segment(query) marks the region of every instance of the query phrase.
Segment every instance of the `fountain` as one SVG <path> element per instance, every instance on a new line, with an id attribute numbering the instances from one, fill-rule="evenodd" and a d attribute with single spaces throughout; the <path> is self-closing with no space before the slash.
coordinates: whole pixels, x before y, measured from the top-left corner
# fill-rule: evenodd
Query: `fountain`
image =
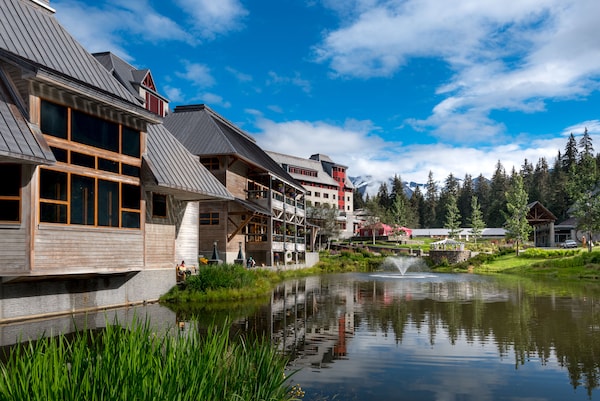
<path id="1" fill-rule="evenodd" d="M 387 271 L 393 270 L 395 272 L 399 272 L 400 274 L 383 274 L 372 275 L 377 277 L 398 278 L 422 278 L 435 277 L 428 274 L 423 274 L 423 270 L 428 270 L 426 264 L 421 258 L 411 257 L 394 256 L 392 257 L 387 257 L 381 265 L 382 270 Z M 412 272 L 418 272 L 421 274 L 415 274 Z M 407 273 L 410 268 L 411 272 Z"/>

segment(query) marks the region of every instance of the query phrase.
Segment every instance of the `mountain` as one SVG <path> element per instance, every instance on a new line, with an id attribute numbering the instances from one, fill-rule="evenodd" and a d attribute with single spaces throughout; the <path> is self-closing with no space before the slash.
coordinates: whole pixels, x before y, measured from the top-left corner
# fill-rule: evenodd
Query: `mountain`
<path id="1" fill-rule="evenodd" d="M 348 177 L 356 189 L 361 195 L 364 199 L 365 194 L 369 194 L 369 197 L 372 197 L 376 195 L 383 181 L 374 179 L 371 175 L 365 175 L 367 176 Z M 424 184 L 420 184 L 420 183 L 403 181 L 405 194 L 408 198 L 412 197 L 414 189 L 418 186 L 422 189 L 424 188 Z M 388 187 L 388 190 L 391 190 L 393 181 L 393 176 L 387 179 L 386 183 Z"/>

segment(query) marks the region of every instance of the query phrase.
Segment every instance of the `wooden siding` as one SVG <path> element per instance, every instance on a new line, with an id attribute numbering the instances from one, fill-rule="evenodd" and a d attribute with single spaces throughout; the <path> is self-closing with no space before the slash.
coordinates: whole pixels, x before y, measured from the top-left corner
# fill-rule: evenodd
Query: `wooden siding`
<path id="1" fill-rule="evenodd" d="M 150 268 L 163 268 L 174 267 L 175 249 L 175 225 L 162 225 L 146 223 L 145 240 L 145 244 L 146 266 Z"/>
<path id="2" fill-rule="evenodd" d="M 43 226 L 36 230 L 34 245 L 34 257 L 33 270 L 38 271 L 42 270 L 63 271 L 67 273 L 75 269 L 87 270 L 100 269 L 140 269 L 144 267 L 144 242 L 143 231 L 137 230 L 120 230 L 65 227 Z"/>
<path id="3" fill-rule="evenodd" d="M 199 232 L 198 228 L 199 222 L 199 202 L 188 202 L 186 206 L 182 221 L 176 236 L 175 249 L 175 262 L 179 263 L 184 259 L 188 265 L 197 265 L 198 261 L 198 256 Z"/>
<path id="4" fill-rule="evenodd" d="M 0 274 L 5 273 L 9 273 L 22 272 L 27 270 L 28 265 L 27 254 L 28 256 L 27 248 L 28 240 L 27 231 L 22 228 L 8 228 L 0 227 Z"/>
<path id="5" fill-rule="evenodd" d="M 199 225 L 199 248 L 198 253 L 209 259 L 212 257 L 213 244 L 216 240 L 219 253 L 224 253 L 227 241 L 227 221 L 228 217 L 227 206 L 227 202 L 216 202 L 201 202 L 199 209 L 199 213 L 210 213 L 215 212 L 219 213 L 219 225 Z"/>

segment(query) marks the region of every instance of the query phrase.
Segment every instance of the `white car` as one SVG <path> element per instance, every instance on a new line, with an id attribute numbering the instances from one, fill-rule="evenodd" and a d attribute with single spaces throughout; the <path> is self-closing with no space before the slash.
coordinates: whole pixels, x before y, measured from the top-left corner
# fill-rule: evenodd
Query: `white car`
<path id="1" fill-rule="evenodd" d="M 566 240 L 562 245 L 563 248 L 577 248 L 578 246 L 577 242 L 574 240 Z"/>

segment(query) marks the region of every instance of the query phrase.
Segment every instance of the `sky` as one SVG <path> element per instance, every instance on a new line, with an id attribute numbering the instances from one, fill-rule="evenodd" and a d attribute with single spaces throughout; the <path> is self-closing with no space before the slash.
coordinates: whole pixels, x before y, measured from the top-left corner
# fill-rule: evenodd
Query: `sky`
<path id="1" fill-rule="evenodd" d="M 600 1 L 592 0 L 350 0 L 50 0 L 57 19 L 90 52 L 111 51 L 139 69 L 149 68 L 160 93 L 169 98 L 171 106 L 203 103 L 251 135 L 263 149 L 305 158 L 316 153 L 326 154 L 335 162 L 346 166 L 349 176 L 370 176 L 379 181 L 398 175 L 404 181 L 426 183 L 429 173 L 441 183 L 451 174 L 460 179 L 466 175 L 491 177 L 499 161 L 509 174 L 514 166 L 518 171 L 526 159 L 535 165 L 543 156 L 551 166 L 559 152 L 563 152 L 571 132 L 578 140 L 586 127 L 600 151 Z"/>

